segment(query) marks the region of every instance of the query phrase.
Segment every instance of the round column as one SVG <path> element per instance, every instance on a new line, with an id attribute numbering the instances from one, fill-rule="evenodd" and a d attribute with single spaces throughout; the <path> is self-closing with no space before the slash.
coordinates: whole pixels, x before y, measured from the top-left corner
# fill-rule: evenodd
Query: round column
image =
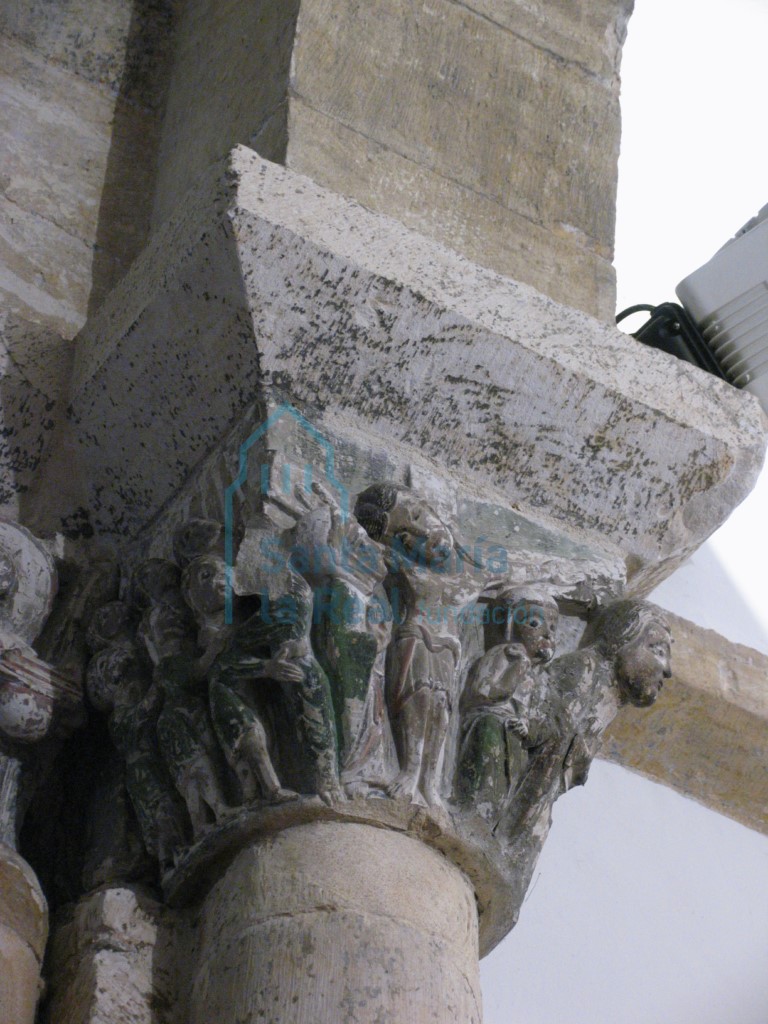
<path id="1" fill-rule="evenodd" d="M 474 891 L 463 873 L 435 850 L 404 834 L 364 824 L 324 822 L 293 827 L 242 850 L 203 902 L 192 996 L 191 1024 L 340 1024 L 457 1024 L 480 1024 L 482 1018 L 478 966 L 478 922 Z"/>
<path id="2" fill-rule="evenodd" d="M 5 1024 L 33 1024 L 40 990 L 40 971 L 48 930 L 47 904 L 34 872 L 20 856 L 4 844 L 0 844 L 0 1020 Z"/>

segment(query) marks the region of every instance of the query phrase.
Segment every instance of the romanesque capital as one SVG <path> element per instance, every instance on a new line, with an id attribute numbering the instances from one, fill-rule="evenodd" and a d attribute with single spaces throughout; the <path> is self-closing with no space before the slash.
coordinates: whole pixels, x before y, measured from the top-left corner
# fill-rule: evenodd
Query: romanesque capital
<path id="1" fill-rule="evenodd" d="M 181 905 L 200 892 L 208 866 L 255 841 L 294 826 L 318 821 L 363 822 L 408 833 L 442 851 L 470 876 L 485 900 L 480 923 L 484 944 L 493 945 L 514 922 L 550 822 L 553 803 L 565 790 L 584 782 L 604 731 L 622 705 L 650 706 L 670 673 L 670 635 L 660 611 L 639 601 L 612 601 L 600 608 L 586 576 L 565 588 L 556 578 L 540 576 L 535 558 L 497 543 L 477 543 L 416 487 L 374 481 L 342 504 L 326 485 L 316 481 L 304 487 L 250 495 L 259 511 L 235 522 L 193 516 L 176 521 L 165 556 L 138 557 L 124 568 L 120 599 L 103 604 L 88 627 L 87 693 L 92 706 L 105 717 L 146 851 L 156 862 L 168 899 Z M 578 648 L 558 645 L 561 621 L 568 617 L 570 637 L 590 619 Z"/>

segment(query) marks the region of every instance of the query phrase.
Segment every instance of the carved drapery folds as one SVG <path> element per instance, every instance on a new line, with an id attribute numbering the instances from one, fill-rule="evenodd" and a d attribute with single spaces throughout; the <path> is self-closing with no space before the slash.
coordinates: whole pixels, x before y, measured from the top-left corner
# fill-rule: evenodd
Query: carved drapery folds
<path id="1" fill-rule="evenodd" d="M 223 523 L 190 519 L 175 532 L 172 558 L 139 561 L 123 582 L 123 600 L 109 602 L 94 615 L 88 633 L 87 691 L 92 705 L 107 716 L 111 740 L 125 761 L 126 783 L 146 846 L 167 873 L 198 842 L 244 814 L 273 806 L 340 809 L 366 805 L 370 817 L 391 803 L 417 808 L 461 833 L 466 828 L 526 863 L 535 856 L 547 831 L 553 801 L 571 786 L 583 783 L 604 731 L 622 704 L 650 705 L 670 672 L 670 637 L 659 611 L 641 602 L 617 602 L 593 616 L 578 650 L 556 657 L 559 606 L 542 580 L 511 580 L 474 547 L 472 553 L 424 497 L 407 487 L 376 483 L 358 494 L 353 513 L 344 514 L 324 489 L 268 500 L 271 510 L 248 525 L 236 572 L 226 564 Z M 250 587 L 238 585 L 245 562 Z"/>

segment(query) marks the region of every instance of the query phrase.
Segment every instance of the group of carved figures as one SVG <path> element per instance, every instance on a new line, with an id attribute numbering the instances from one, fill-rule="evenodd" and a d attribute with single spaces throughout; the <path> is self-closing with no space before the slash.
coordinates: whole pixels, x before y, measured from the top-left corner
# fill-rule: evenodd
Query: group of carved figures
<path id="1" fill-rule="evenodd" d="M 168 868 L 179 850 L 243 806 L 306 799 L 336 804 L 353 797 L 395 798 L 441 810 L 448 803 L 484 818 L 506 839 L 548 811 L 559 793 L 584 779 L 605 728 L 622 704 L 651 705 L 669 671 L 669 631 L 655 610 L 639 602 L 618 602 L 595 617 L 579 650 L 554 659 L 558 614 L 557 603 L 538 586 L 516 586 L 476 565 L 425 499 L 408 489 L 382 483 L 359 494 L 353 515 L 345 516 L 320 487 L 309 501 L 298 496 L 283 504 L 295 524 L 290 530 L 263 529 L 248 576 L 261 582 L 243 595 L 224 559 L 224 528 L 210 520 L 191 520 L 175 533 L 173 560 L 149 559 L 134 568 L 123 599 L 100 608 L 86 634 L 92 654 L 85 684 L 92 705 L 107 715 L 111 737 L 125 764 L 126 783 L 147 848 Z M 484 607 L 484 651 L 473 660 L 461 654 L 467 607 Z"/>
<path id="2" fill-rule="evenodd" d="M 385 798 L 478 815 L 506 842 L 547 816 L 557 795 L 585 779 L 603 732 L 622 704 L 651 705 L 670 671 L 670 636 L 659 611 L 641 602 L 617 602 L 594 616 L 577 651 L 554 658 L 559 608 L 542 583 L 519 584 L 476 563 L 425 499 L 405 487 L 379 483 L 359 494 L 353 514 L 345 516 L 322 487 L 310 494 L 268 499 L 281 516 L 262 515 L 234 568 L 226 563 L 223 524 L 201 518 L 188 521 L 174 534 L 173 559 L 150 558 L 136 565 L 123 586 L 123 600 L 110 601 L 90 615 L 86 636 L 90 657 L 84 679 L 90 704 L 106 715 L 111 739 L 124 764 L 125 783 L 147 848 L 166 869 L 190 843 L 243 807 L 304 799 L 337 805 L 351 798 Z M 0 838 L 12 846 L 18 831 L 18 780 L 29 749 L 50 734 L 58 710 L 61 736 L 80 723 L 77 682 L 39 658 L 31 645 L 50 609 L 55 589 L 54 563 L 41 544 L 19 526 L 0 523 Z"/>

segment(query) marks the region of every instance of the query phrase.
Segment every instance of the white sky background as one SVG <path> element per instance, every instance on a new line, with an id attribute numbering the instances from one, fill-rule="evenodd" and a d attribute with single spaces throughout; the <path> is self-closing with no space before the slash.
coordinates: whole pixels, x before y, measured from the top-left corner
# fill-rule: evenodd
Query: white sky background
<path id="1" fill-rule="evenodd" d="M 517 926 L 481 965 L 486 1024 L 768 1024 L 768 838 L 620 768 L 597 761 L 586 788 L 570 792 L 554 809 L 554 823 Z M 674 285 L 708 260 L 768 199 L 768 0 L 637 0 L 624 55 L 622 102 L 624 125 L 620 166 L 616 259 L 620 309 L 641 302 L 675 301 Z M 707 545 L 652 596 L 662 604 L 735 640 L 768 651 L 768 473 L 764 472 L 757 489 Z"/>
<path id="2" fill-rule="evenodd" d="M 656 304 L 675 299 L 674 286 L 708 260 L 768 199 L 768 0 L 636 0 L 622 66 L 623 133 L 619 172 L 616 254 L 619 310 L 640 302 Z M 768 473 L 764 472 L 756 489 L 700 554 L 653 598 L 685 616 L 768 653 Z M 744 615 L 727 591 L 727 576 L 733 581 L 752 612 Z"/>

